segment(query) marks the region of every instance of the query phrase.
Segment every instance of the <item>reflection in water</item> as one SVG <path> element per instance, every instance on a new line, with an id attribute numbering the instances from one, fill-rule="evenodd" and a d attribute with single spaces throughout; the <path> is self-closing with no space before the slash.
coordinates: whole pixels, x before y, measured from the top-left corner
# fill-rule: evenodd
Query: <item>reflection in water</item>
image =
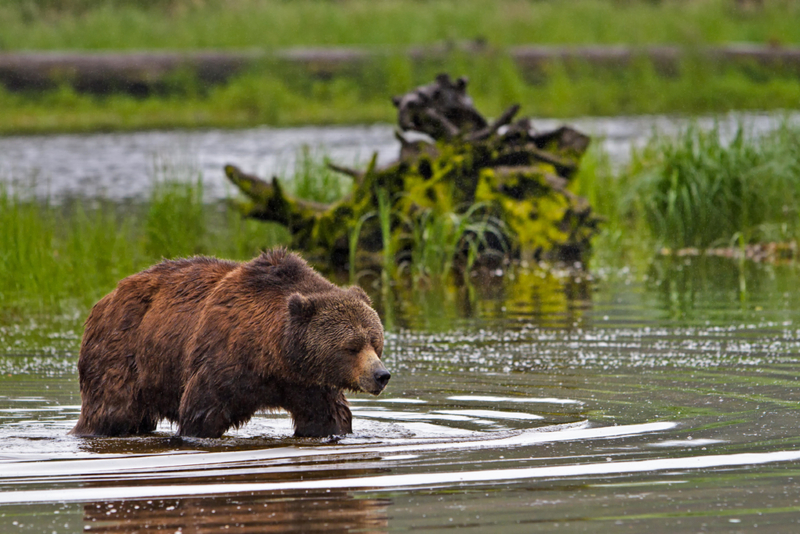
<path id="1" fill-rule="evenodd" d="M 522 266 L 480 270 L 468 278 L 454 277 L 446 282 L 432 283 L 422 286 L 410 283 L 393 287 L 389 295 L 383 294 L 378 302 L 383 316 L 398 317 L 396 326 L 418 330 L 446 331 L 465 322 L 478 320 L 482 322 L 496 320 L 502 321 L 512 317 L 517 321 L 524 321 L 544 327 L 571 328 L 580 323 L 585 312 L 591 305 L 592 276 L 581 269 L 552 269 L 530 268 Z M 387 307 L 397 307 L 389 313 Z"/>
<path id="2" fill-rule="evenodd" d="M 293 440 L 287 415 L 259 414 L 248 425 L 217 440 L 176 440 L 168 425 L 146 438 L 83 440 L 66 435 L 78 414 L 75 356 L 2 356 L 0 364 L 0 532 L 49 533 L 162 531 L 166 532 L 403 531 L 456 529 L 477 532 L 604 532 L 619 530 L 657 534 L 679 532 L 797 532 L 800 494 L 796 479 L 800 463 L 800 389 L 796 363 L 800 360 L 800 294 L 796 290 L 799 266 L 740 264 L 717 258 L 665 258 L 654 261 L 643 283 L 624 271 L 592 280 L 580 271 L 536 271 L 525 268 L 471 277 L 468 283 L 392 287 L 385 304 L 395 325 L 387 336 L 386 359 L 396 377 L 383 397 L 352 396 L 355 433 L 338 440 Z"/>
<path id="3" fill-rule="evenodd" d="M 84 504 L 84 531 L 94 533 L 127 533 L 161 531 L 189 534 L 225 533 L 320 532 L 332 533 L 343 532 L 383 533 L 387 531 L 389 499 L 359 498 L 344 490 L 323 492 L 285 492 L 273 495 L 141 500 L 115 501 Z"/>
<path id="4" fill-rule="evenodd" d="M 772 312 L 780 311 L 795 312 L 798 308 L 796 281 L 794 277 L 779 276 L 777 271 L 783 271 L 790 267 L 748 261 L 742 262 L 732 259 L 709 256 L 685 257 L 670 257 L 659 257 L 651 266 L 648 285 L 660 299 L 658 306 L 675 319 L 706 319 L 708 314 L 714 314 L 718 321 L 720 316 L 733 318 L 743 311 L 754 310 Z"/>

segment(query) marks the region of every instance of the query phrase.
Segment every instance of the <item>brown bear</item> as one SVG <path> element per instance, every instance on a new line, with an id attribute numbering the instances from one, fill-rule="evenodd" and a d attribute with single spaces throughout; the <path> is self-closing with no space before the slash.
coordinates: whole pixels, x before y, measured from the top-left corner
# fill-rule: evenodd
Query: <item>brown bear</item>
<path id="1" fill-rule="evenodd" d="M 284 408 L 292 417 L 297 437 L 318 437 L 351 433 L 351 413 L 342 390 L 361 391 L 379 395 L 391 377 L 381 361 L 384 339 L 382 325 L 365 292 L 360 287 L 341 288 L 327 281 L 296 254 L 277 248 L 244 263 L 201 257 L 163 262 L 127 278 L 94 306 L 87 320 L 78 365 L 82 404 L 80 418 L 71 433 L 80 436 L 117 436 L 152 432 L 162 418 L 176 423 L 181 436 L 220 437 L 227 429 L 245 424 L 257 410 Z"/>

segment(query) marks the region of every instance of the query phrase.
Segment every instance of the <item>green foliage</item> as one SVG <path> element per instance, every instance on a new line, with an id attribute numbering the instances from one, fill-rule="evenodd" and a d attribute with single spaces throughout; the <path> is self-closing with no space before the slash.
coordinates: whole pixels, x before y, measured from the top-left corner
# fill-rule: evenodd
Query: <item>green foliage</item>
<path id="1" fill-rule="evenodd" d="M 800 6 L 794 0 L 772 0 L 748 12 L 737 9 L 733 0 L 688 0 L 660 1 L 638 0 L 580 0 L 560 1 L 498 0 L 489 7 L 481 0 L 411 2 L 407 0 L 351 0 L 334 2 L 311 0 L 67 0 L 0 0 L 0 22 L 2 46 L 7 49 L 100 49 L 275 48 L 291 46 L 370 45 L 413 45 L 481 39 L 495 46 L 536 43 L 573 44 L 599 43 L 748 42 L 800 43 Z"/>
<path id="2" fill-rule="evenodd" d="M 705 132 L 696 127 L 689 129 L 673 140 L 655 137 L 632 163 L 633 174 L 630 195 L 626 201 L 629 210 L 639 211 L 650 231 L 659 241 L 672 248 L 727 246 L 740 239 L 745 243 L 795 239 L 800 235 L 800 215 L 797 210 L 800 197 L 800 130 L 784 126 L 762 138 L 749 135 L 741 125 L 731 142 L 725 144 L 718 128 Z"/>
<path id="3" fill-rule="evenodd" d="M 13 320 L 16 313 L 36 311 L 55 312 L 87 311 L 88 307 L 113 288 L 117 281 L 162 259 L 202 253 L 241 260 L 252 258 L 261 249 L 289 242 L 286 230 L 276 225 L 245 220 L 223 205 L 201 203 L 202 189 L 198 181 L 179 181 L 167 175 L 156 182 L 149 202 L 121 204 L 103 200 L 84 199 L 59 205 L 36 197 L 0 181 L 0 323 Z"/>
<path id="4" fill-rule="evenodd" d="M 85 306 L 94 300 L 98 286 L 107 287 L 126 274 L 130 273 L 136 255 L 135 248 L 130 246 L 129 224 L 118 222 L 114 208 L 105 202 L 99 202 L 92 210 L 87 210 L 77 203 L 58 206 L 37 200 L 27 193 L 17 191 L 6 184 L 0 183 L 0 309 L 12 310 L 18 305 L 60 308 L 63 299 L 76 299 Z"/>
<path id="5" fill-rule="evenodd" d="M 477 203 L 459 212 L 448 211 L 441 212 L 428 208 L 414 218 L 408 238 L 410 242 L 406 259 L 401 261 L 402 266 L 410 273 L 413 280 L 441 280 L 453 271 L 454 263 L 458 258 L 463 257 L 462 265 L 464 272 L 469 272 L 475 263 L 481 250 L 485 248 L 490 234 L 494 237 L 493 243 L 503 243 L 505 234 L 503 222 L 486 214 L 485 205 Z"/>
<path id="6" fill-rule="evenodd" d="M 296 158 L 294 172 L 288 185 L 293 195 L 299 198 L 322 203 L 331 203 L 340 199 L 352 188 L 352 181 L 341 174 L 332 170 L 328 166 L 329 158 L 323 153 L 315 153 L 309 146 L 304 145 Z"/>
<path id="7" fill-rule="evenodd" d="M 146 98 L 122 94 L 100 96 L 77 93 L 65 83 L 41 92 L 12 93 L 0 88 L 0 134 L 178 127 L 208 127 L 387 122 L 396 116 L 388 97 L 425 83 L 440 71 L 471 77 L 471 91 L 478 107 L 494 117 L 513 102 L 519 102 L 529 115 L 557 117 L 655 113 L 702 113 L 740 109 L 791 109 L 797 107 L 797 73 L 789 68 L 744 64 L 724 66 L 696 55 L 687 58 L 674 72 L 640 58 L 624 68 L 601 68 L 576 63 L 548 65 L 543 72 L 523 73 L 505 52 L 509 47 L 533 42 L 547 44 L 677 44 L 692 47 L 730 42 L 785 44 L 800 43 L 800 1 L 774 0 L 748 12 L 737 9 L 732 0 L 683 0 L 667 2 L 606 0 L 576 0 L 568 2 L 501 0 L 488 9 L 481 0 L 413 2 L 402 0 L 329 2 L 314 0 L 141 0 L 0 0 L 0 50 L 133 50 L 250 49 L 273 50 L 295 46 L 365 46 L 387 52 L 384 58 L 352 67 L 335 64 L 304 67 L 268 59 L 219 86 L 205 86 L 190 72 L 182 70 L 170 76 Z M 467 53 L 456 47 L 424 61 L 405 56 L 406 47 L 469 42 L 485 45 Z"/>
<path id="8" fill-rule="evenodd" d="M 395 254 L 396 248 L 395 237 L 392 230 L 393 226 L 392 221 L 394 213 L 394 203 L 390 193 L 385 187 L 379 187 L 376 192 L 378 204 L 378 217 L 382 239 L 383 261 L 383 273 L 393 279 L 396 273 Z"/>
<path id="9" fill-rule="evenodd" d="M 685 59 L 676 73 L 659 72 L 648 60 L 641 59 L 625 69 L 608 69 L 579 64 L 552 65 L 537 75 L 524 74 L 505 53 L 494 51 L 475 55 L 445 54 L 438 60 L 414 62 L 397 56 L 387 61 L 366 62 L 357 69 L 335 71 L 324 76 L 280 62 L 265 62 L 217 87 L 200 87 L 194 77 L 179 73 L 169 79 L 166 87 L 145 98 L 119 93 L 102 96 L 79 93 L 66 84 L 39 92 L 14 93 L 0 87 L 0 133 L 189 127 L 228 127 L 267 124 L 278 126 L 312 124 L 392 122 L 397 118 L 389 97 L 426 83 L 441 71 L 471 78 L 470 92 L 478 108 L 495 117 L 512 103 L 519 102 L 526 113 L 536 116 L 565 117 L 626 114 L 727 112 L 732 109 L 765 109 L 796 108 L 798 88 L 796 72 L 750 65 L 720 66 L 697 56 Z"/>
<path id="10" fill-rule="evenodd" d="M 148 256 L 158 258 L 185 257 L 204 253 L 203 244 L 203 237 L 206 231 L 205 207 L 203 203 L 203 190 L 201 178 L 199 174 L 192 180 L 181 181 L 169 178 L 157 177 L 152 192 L 145 221 L 145 250 Z M 168 167 L 160 167 L 160 173 L 171 172 Z"/>

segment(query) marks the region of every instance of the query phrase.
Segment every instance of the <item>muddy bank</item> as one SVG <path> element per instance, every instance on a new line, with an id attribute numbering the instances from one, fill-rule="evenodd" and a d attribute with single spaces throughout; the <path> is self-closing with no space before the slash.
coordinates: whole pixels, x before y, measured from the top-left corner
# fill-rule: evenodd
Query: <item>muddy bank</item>
<path id="1" fill-rule="evenodd" d="M 81 91 L 97 93 L 124 92 L 142 94 L 165 89 L 177 74 L 189 73 L 203 84 L 219 84 L 258 64 L 296 67 L 323 78 L 348 70 L 368 68 L 378 61 L 393 57 L 404 57 L 416 62 L 443 60 L 455 53 L 490 57 L 504 55 L 510 57 L 525 75 L 532 76 L 541 75 L 551 64 L 586 65 L 607 69 L 623 69 L 644 58 L 652 62 L 658 71 L 668 74 L 676 72 L 682 59 L 689 56 L 702 57 L 716 64 L 751 65 L 800 71 L 800 47 L 789 47 L 752 44 L 731 44 L 692 50 L 676 45 L 642 46 L 559 46 L 525 45 L 499 50 L 479 41 L 426 47 L 394 48 L 293 48 L 271 52 L 260 50 L 221 51 L 217 50 L 186 51 L 86 52 L 0 52 L 0 84 L 11 90 L 42 90 L 66 83 Z"/>

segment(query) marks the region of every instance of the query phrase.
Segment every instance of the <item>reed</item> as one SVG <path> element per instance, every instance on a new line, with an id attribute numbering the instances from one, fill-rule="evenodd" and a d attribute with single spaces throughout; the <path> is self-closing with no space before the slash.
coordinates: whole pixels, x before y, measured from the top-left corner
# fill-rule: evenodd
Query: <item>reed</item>
<path id="1" fill-rule="evenodd" d="M 392 232 L 392 209 L 393 201 L 388 190 L 380 187 L 377 192 L 378 206 L 377 214 L 382 235 L 383 263 L 382 273 L 384 285 L 387 285 L 389 280 L 394 278 L 397 272 L 396 263 L 396 256 L 395 252 L 396 248 Z"/>
<path id="2" fill-rule="evenodd" d="M 414 281 L 427 280 L 440 281 L 453 272 L 454 267 L 458 267 L 464 272 L 469 272 L 473 267 L 480 252 L 486 248 L 490 234 L 494 236 L 493 243 L 503 243 L 502 221 L 482 214 L 482 204 L 476 204 L 461 212 L 439 213 L 433 210 L 426 210 L 412 226 L 408 235 L 407 253 L 401 262 L 404 271 L 409 272 Z"/>
<path id="3" fill-rule="evenodd" d="M 198 173 L 183 182 L 170 177 L 167 173 L 175 172 L 168 164 L 160 163 L 156 179 L 146 211 L 144 226 L 145 252 L 149 257 L 158 258 L 163 257 L 167 258 L 176 256 L 185 257 L 203 253 L 207 222 L 203 200 L 203 191 L 202 178 Z"/>
<path id="4" fill-rule="evenodd" d="M 731 140 L 726 141 L 717 127 L 707 132 L 692 126 L 676 138 L 654 137 L 644 149 L 636 154 L 630 167 L 628 193 L 624 199 L 623 211 L 634 217 L 640 217 L 658 242 L 673 249 L 692 247 L 703 248 L 760 242 L 796 240 L 800 235 L 800 213 L 797 208 L 800 197 L 800 129 L 785 125 L 762 137 L 756 136 L 740 126 Z"/>
<path id="5" fill-rule="evenodd" d="M 137 262 L 137 249 L 131 246 L 130 220 L 120 220 L 112 207 L 104 201 L 88 211 L 76 203 L 59 206 L 11 190 L 8 186 L 0 184 L 0 308 L 9 312 L 19 307 L 28 308 L 58 309 L 75 304 L 86 306 L 98 297 L 98 291 L 112 287 L 117 279 L 131 272 Z"/>
<path id="6" fill-rule="evenodd" d="M 332 170 L 328 166 L 329 159 L 324 151 L 314 150 L 305 144 L 300 150 L 296 157 L 294 170 L 287 185 L 295 197 L 327 204 L 337 201 L 347 194 L 352 188 L 352 179 Z"/>
<path id="7" fill-rule="evenodd" d="M 350 231 L 348 247 L 348 268 L 349 280 L 351 284 L 357 283 L 358 275 L 357 268 L 358 254 L 358 245 L 363 224 L 369 219 L 375 215 L 374 213 L 367 213 L 358 220 Z"/>
<path id="8" fill-rule="evenodd" d="M 199 181 L 185 182 L 164 179 L 156 182 L 150 200 L 136 203 L 115 203 L 101 199 L 86 199 L 58 204 L 40 199 L 0 182 L 0 318 L 0 322 L 11 321 L 15 316 L 41 312 L 57 313 L 77 310 L 83 314 L 89 306 L 114 287 L 118 280 L 163 259 L 204 254 L 243 260 L 250 259 L 261 249 L 288 242 L 288 232 L 279 226 L 244 220 L 223 204 L 204 204 Z"/>

